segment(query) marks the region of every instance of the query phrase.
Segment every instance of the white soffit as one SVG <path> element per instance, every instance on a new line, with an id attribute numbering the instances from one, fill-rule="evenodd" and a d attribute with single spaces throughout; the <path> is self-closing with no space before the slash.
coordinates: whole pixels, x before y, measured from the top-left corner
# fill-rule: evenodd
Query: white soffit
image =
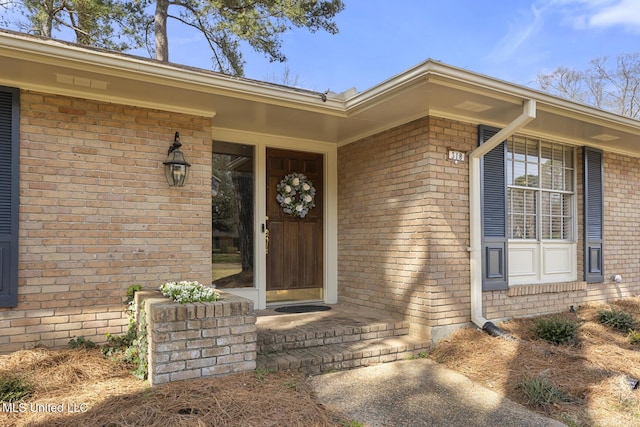
<path id="1" fill-rule="evenodd" d="M 503 127 L 519 115 L 524 101 L 530 99 L 537 100 L 538 116 L 523 131 L 577 144 L 589 145 L 640 156 L 640 122 L 564 100 L 530 89 L 429 60 L 360 93 L 324 94 L 245 79 L 239 79 L 204 70 L 152 61 L 4 31 L 0 31 L 0 85 L 97 100 L 212 117 L 214 127 L 336 144 L 345 144 L 428 115 L 471 123 Z"/>

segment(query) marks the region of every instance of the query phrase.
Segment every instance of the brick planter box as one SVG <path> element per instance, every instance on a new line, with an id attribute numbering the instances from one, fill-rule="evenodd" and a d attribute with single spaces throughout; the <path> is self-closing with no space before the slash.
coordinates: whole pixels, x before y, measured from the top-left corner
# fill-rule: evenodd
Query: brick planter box
<path id="1" fill-rule="evenodd" d="M 256 369 L 256 318 L 251 300 L 222 292 L 220 301 L 182 304 L 174 302 L 157 292 L 142 291 L 136 293 L 137 315 L 138 323 L 142 320 L 140 316 L 145 316 L 148 345 L 148 378 L 151 385 L 159 384 L 181 380 L 224 375 Z"/>

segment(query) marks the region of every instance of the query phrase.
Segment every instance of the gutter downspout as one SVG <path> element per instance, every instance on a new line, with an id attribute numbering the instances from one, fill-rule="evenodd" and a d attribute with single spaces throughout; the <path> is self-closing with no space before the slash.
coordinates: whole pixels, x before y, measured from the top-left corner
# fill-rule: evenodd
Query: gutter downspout
<path id="1" fill-rule="evenodd" d="M 483 316 L 482 289 L 482 254 L 481 243 L 482 239 L 481 210 L 481 173 L 480 162 L 482 157 L 498 145 L 536 118 L 536 100 L 529 99 L 524 102 L 523 113 L 488 140 L 474 150 L 469 155 L 470 162 L 469 169 L 470 219 L 470 266 L 471 300 L 471 319 L 474 324 L 494 336 L 504 334 L 501 330 Z"/>

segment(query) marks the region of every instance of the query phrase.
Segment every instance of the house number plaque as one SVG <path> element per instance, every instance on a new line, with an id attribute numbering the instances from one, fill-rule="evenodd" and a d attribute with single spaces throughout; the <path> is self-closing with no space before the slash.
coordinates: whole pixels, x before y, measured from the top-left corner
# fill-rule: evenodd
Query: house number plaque
<path id="1" fill-rule="evenodd" d="M 464 152 L 451 149 L 448 149 L 448 160 L 452 161 L 457 164 L 459 162 L 464 162 L 465 160 L 465 154 Z"/>

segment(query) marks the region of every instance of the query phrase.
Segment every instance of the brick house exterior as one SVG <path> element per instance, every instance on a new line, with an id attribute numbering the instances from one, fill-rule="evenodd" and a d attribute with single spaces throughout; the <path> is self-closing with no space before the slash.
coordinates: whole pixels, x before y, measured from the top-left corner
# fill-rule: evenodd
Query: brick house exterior
<path id="1" fill-rule="evenodd" d="M 120 334 L 129 322 L 123 312 L 123 298 L 129 286 L 136 283 L 147 283 L 187 272 L 202 282 L 210 275 L 210 231 L 211 203 L 199 195 L 209 190 L 211 150 L 210 119 L 27 91 L 20 93 L 21 108 L 20 159 L 20 220 L 19 303 L 16 308 L 2 311 L 0 346 L 7 352 L 35 343 L 56 347 L 65 346 L 71 338 L 79 335 L 98 341 L 103 340 L 106 333 Z M 167 192 L 166 183 L 151 178 L 162 164 L 153 155 L 167 149 L 166 137 L 177 124 L 188 141 L 192 163 L 189 192 Z"/>
<path id="2" fill-rule="evenodd" d="M 17 250 L 16 276 L 3 281 L 0 293 L 16 299 L 0 308 L 0 353 L 41 345 L 60 347 L 78 335 L 98 342 L 128 326 L 123 304 L 128 286 L 139 283 L 147 290 L 173 279 L 209 281 L 212 274 L 212 212 L 211 205 L 212 151 L 217 141 L 245 145 L 255 150 L 255 187 L 267 187 L 265 154 L 270 147 L 323 154 L 322 302 L 359 305 L 400 314 L 410 321 L 410 332 L 436 341 L 459 327 L 510 318 L 560 312 L 590 301 L 604 301 L 640 293 L 640 248 L 635 239 L 640 205 L 640 123 L 429 60 L 367 91 L 327 95 L 95 50 L 9 32 L 0 32 L 0 92 L 17 93 L 19 125 L 6 125 L 2 132 L 16 136 L 20 163 L 12 162 L 19 189 L 17 240 L 8 242 L 1 261 L 8 278 L 13 247 Z M 253 288 L 228 290 L 252 299 L 256 308 L 266 307 L 265 191 L 255 191 L 255 279 Z M 539 171 L 531 174 L 505 174 L 505 182 L 493 187 L 484 184 L 486 153 L 477 154 L 483 125 L 503 130 L 484 141 L 488 153 L 495 153 L 504 139 L 505 165 Z M 184 153 L 191 165 L 186 186 L 168 187 L 162 165 L 175 131 L 181 132 Z M 500 213 L 506 220 L 502 248 L 486 236 L 488 188 L 510 200 Z M 588 198 L 583 176 L 583 152 L 601 153 L 596 166 L 602 170 L 602 212 L 582 208 L 586 201 L 599 200 L 590 181 Z M 544 152 L 565 153 L 547 165 L 564 174 L 563 188 L 544 188 Z M 589 212 L 588 224 L 602 225 L 603 237 L 585 243 L 585 212 Z M 563 200 L 533 209 L 512 194 L 525 194 L 526 200 Z M 539 234 L 548 232 L 548 238 L 521 239 L 519 222 Z M 486 277 L 501 279 L 502 285 L 485 284 Z M 465 159 L 449 158 L 451 150 L 465 155 Z"/>
<path id="3" fill-rule="evenodd" d="M 401 313 L 412 322 L 413 333 L 431 335 L 435 340 L 470 322 L 469 254 L 469 172 L 467 164 L 454 164 L 446 159 L 447 146 L 469 153 L 478 144 L 477 125 L 428 117 L 338 148 L 339 182 L 348 184 L 339 188 L 339 277 L 341 301 Z M 483 292 L 483 307 L 487 319 L 506 319 L 563 312 L 588 302 L 598 302 L 638 295 L 640 291 L 640 248 L 628 232 L 638 228 L 640 203 L 640 175 L 637 158 L 604 152 L 604 225 L 606 245 L 605 271 L 621 275 L 625 283 L 616 283 L 608 277 L 601 283 L 588 284 L 582 281 L 514 286 L 508 290 Z M 577 232 L 577 271 L 583 271 L 583 235 Z M 582 206 L 582 184 L 577 181 L 577 205 Z M 578 208 L 577 229 L 582 230 L 584 216 Z M 353 202 L 353 194 L 358 194 L 357 202 Z M 578 164 L 577 176 L 583 172 Z"/>

